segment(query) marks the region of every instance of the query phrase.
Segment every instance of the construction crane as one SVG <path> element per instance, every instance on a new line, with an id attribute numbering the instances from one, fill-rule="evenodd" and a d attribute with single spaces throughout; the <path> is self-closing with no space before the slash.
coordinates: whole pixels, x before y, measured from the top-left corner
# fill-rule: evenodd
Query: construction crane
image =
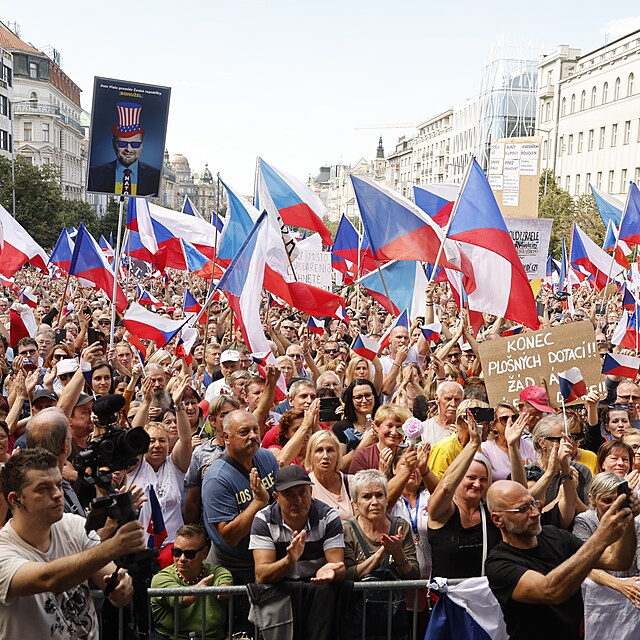
<path id="1" fill-rule="evenodd" d="M 391 123 L 375 125 L 363 125 L 355 126 L 353 130 L 367 130 L 390 129 L 403 129 L 416 128 L 421 121 L 413 121 L 415 122 L 399 123 Z"/>

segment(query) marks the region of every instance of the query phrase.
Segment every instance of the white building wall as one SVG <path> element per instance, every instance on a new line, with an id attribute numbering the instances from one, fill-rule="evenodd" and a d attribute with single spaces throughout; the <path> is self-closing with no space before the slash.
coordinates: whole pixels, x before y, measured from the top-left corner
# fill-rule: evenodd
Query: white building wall
<path id="1" fill-rule="evenodd" d="M 11 104 L 13 100 L 12 57 L 10 52 L 0 48 L 0 155 L 11 159 L 11 134 L 12 130 L 11 121 Z"/>

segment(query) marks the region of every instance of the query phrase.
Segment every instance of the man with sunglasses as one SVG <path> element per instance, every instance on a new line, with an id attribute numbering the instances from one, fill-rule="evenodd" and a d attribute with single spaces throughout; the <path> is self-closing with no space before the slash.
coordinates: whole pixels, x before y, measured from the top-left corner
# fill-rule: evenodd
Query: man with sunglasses
<path id="1" fill-rule="evenodd" d="M 133 103 L 118 103 L 119 123 L 112 127 L 112 144 L 116 159 L 106 164 L 90 167 L 89 174 L 88 191 L 141 196 L 152 196 L 157 194 L 160 180 L 160 170 L 139 160 L 144 148 L 144 129 L 140 126 L 139 121 L 141 106 Z"/>
<path id="2" fill-rule="evenodd" d="M 626 496 L 619 496 L 601 520 L 595 533 L 584 543 L 568 532 L 552 526 L 540 526 L 541 504 L 532 498 L 528 490 L 517 482 L 503 480 L 493 483 L 487 494 L 487 501 L 492 521 L 501 532 L 503 541 L 489 552 L 485 568 L 490 587 L 501 606 L 509 637 L 513 640 L 546 638 L 580 639 L 584 607 L 580 587 L 592 569 L 613 570 L 628 570 L 634 560 L 636 548 L 634 517 L 640 513 L 640 502 L 634 493 L 629 499 L 629 506 L 625 506 Z"/>
<path id="3" fill-rule="evenodd" d="M 210 546 L 205 530 L 197 524 L 186 524 L 178 530 L 172 549 L 173 565 L 162 570 L 152 578 L 151 588 L 163 588 L 225 586 L 233 584 L 231 573 L 221 566 L 214 566 L 205 562 Z M 224 596 L 211 595 L 207 596 L 190 595 L 179 597 L 178 607 L 174 608 L 174 597 L 152 597 L 150 604 L 156 628 L 156 634 L 161 638 L 173 638 L 176 626 L 175 613 L 178 613 L 179 638 L 187 638 L 192 631 L 200 637 L 203 621 L 206 632 L 205 638 L 212 640 L 222 639 L 224 635 L 227 609 Z"/>

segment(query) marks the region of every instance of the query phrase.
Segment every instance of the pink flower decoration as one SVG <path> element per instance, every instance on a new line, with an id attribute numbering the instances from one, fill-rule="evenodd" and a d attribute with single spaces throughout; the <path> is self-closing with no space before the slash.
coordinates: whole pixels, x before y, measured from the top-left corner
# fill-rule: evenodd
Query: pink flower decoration
<path id="1" fill-rule="evenodd" d="M 412 418 L 407 419 L 403 425 L 402 429 L 405 435 L 410 441 L 414 441 L 422 436 L 423 430 L 423 425 L 421 421 L 414 417 L 410 417 Z"/>

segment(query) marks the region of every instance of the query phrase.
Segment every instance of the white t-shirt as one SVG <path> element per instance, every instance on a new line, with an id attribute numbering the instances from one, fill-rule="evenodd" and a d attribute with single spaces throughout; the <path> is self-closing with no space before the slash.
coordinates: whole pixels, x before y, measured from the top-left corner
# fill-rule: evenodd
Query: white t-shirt
<path id="1" fill-rule="evenodd" d="M 231 390 L 228 386 L 225 378 L 224 377 L 211 383 L 207 388 L 205 394 L 205 398 L 209 403 L 216 397 L 223 394 L 228 395 L 233 395 Z"/>
<path id="2" fill-rule="evenodd" d="M 146 532 L 151 518 L 151 506 L 149 498 L 149 488 L 152 484 L 161 508 L 167 535 L 162 547 L 174 541 L 177 531 L 184 523 L 181 508 L 181 501 L 184 484 L 185 474 L 178 469 L 169 455 L 164 463 L 156 473 L 153 468 L 146 460 L 142 459 L 140 466 L 128 474 L 129 490 L 132 485 L 143 488 L 147 499 L 140 511 L 139 519 Z"/>
<path id="3" fill-rule="evenodd" d="M 408 351 L 407 357 L 403 364 L 416 363 L 420 366 L 421 370 L 424 365 L 425 357 L 420 355 L 416 347 L 415 346 L 411 346 Z M 390 355 L 385 355 L 380 358 L 380 361 L 384 377 L 391 371 L 394 361 Z M 393 393 L 388 396 L 383 393 L 383 402 L 390 402 Z M 394 388 L 394 393 L 397 389 L 397 384 Z M 400 370 L 395 370 L 397 374 Z"/>
<path id="4" fill-rule="evenodd" d="M 55 594 L 49 592 L 11 598 L 7 596 L 11 581 L 18 568 L 29 562 L 48 562 L 84 551 L 101 543 L 94 531 L 89 534 L 84 531 L 85 519 L 77 515 L 65 513 L 62 519 L 51 526 L 51 544 L 47 551 L 43 552 L 25 542 L 14 530 L 10 520 L 0 532 L 0 638 L 10 640 L 17 639 L 32 640 L 97 640 L 99 636 L 98 621 L 87 581 L 60 593 Z"/>
<path id="5" fill-rule="evenodd" d="M 432 417 L 423 422 L 422 443 L 428 442 L 433 446 L 439 441 L 451 435 L 454 431 L 445 428 L 435 421 L 435 417 Z"/>

